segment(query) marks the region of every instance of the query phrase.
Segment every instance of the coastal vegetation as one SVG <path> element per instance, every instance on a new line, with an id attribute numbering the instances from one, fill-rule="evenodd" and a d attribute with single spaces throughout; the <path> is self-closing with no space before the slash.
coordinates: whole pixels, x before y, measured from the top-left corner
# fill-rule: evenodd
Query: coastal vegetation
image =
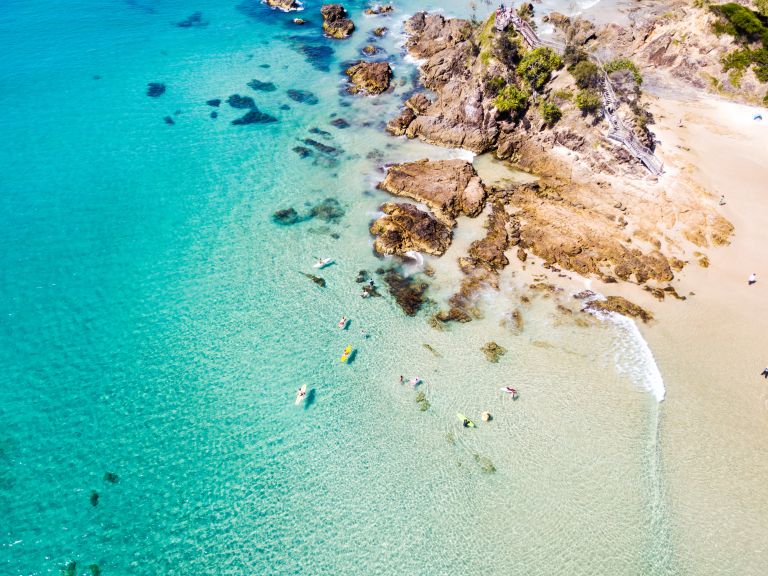
<path id="1" fill-rule="evenodd" d="M 619 58 L 608 62 L 604 66 L 605 72 L 609 74 L 624 70 L 630 71 L 635 81 L 638 86 L 642 84 L 642 76 L 637 66 L 630 60 L 626 58 Z"/>
<path id="2" fill-rule="evenodd" d="M 495 107 L 502 113 L 511 112 L 514 114 L 520 114 L 526 110 L 528 106 L 528 95 L 526 92 L 515 85 L 511 84 L 503 87 L 498 93 L 494 100 Z"/>
<path id="3" fill-rule="evenodd" d="M 579 109 L 585 114 L 594 114 L 602 107 L 602 99 L 599 93 L 592 89 L 586 89 L 578 92 L 574 98 L 574 102 Z"/>
<path id="4" fill-rule="evenodd" d="M 757 1 L 757 11 L 735 3 L 729 3 L 718 5 L 710 5 L 710 10 L 719 17 L 713 25 L 713 32 L 718 35 L 728 35 L 734 38 L 736 42 L 740 47 L 724 55 L 721 60 L 724 71 L 729 73 L 729 79 L 734 86 L 739 87 L 744 74 L 750 68 L 759 82 L 764 83 L 768 82 L 768 0 Z M 768 92 L 763 100 L 768 104 Z"/>
<path id="5" fill-rule="evenodd" d="M 553 72 L 562 67 L 563 62 L 559 55 L 549 48 L 545 47 L 540 47 L 529 51 L 523 57 L 517 67 L 517 72 L 528 84 L 532 90 L 541 91 L 550 79 Z"/>
<path id="6" fill-rule="evenodd" d="M 562 116 L 562 111 L 555 103 L 547 101 L 542 101 L 539 106 L 539 110 L 546 124 L 553 125 L 559 121 Z"/>

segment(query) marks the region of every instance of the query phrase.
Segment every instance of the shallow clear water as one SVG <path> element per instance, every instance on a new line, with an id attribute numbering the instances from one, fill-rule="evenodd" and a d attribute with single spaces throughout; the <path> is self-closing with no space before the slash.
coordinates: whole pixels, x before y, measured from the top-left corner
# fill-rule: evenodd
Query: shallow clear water
<path id="1" fill-rule="evenodd" d="M 362 18 L 362 5 L 348 6 L 360 28 L 350 42 L 330 42 L 319 35 L 318 3 L 307 1 L 302 29 L 256 2 L 71 2 L 64 5 L 40 1 L 8 1 L 0 15 L 3 138 L 0 142 L 0 268 L 0 515 L 0 573 L 56 574 L 67 560 L 100 564 L 104 574 L 448 574 L 679 574 L 673 555 L 658 442 L 660 409 L 654 396 L 655 365 L 635 332 L 608 319 L 581 328 L 541 296 L 523 308 L 526 329 L 517 336 L 498 323 L 519 301 L 520 264 L 513 260 L 500 294 L 486 297 L 484 320 L 438 333 L 425 323 L 428 312 L 406 318 L 390 297 L 361 300 L 355 274 L 383 265 L 371 252 L 367 226 L 385 195 L 374 189 L 383 162 L 461 154 L 384 136 L 382 127 L 414 84 L 414 70 L 400 55 L 397 19 L 430 4 L 403 1 L 393 19 Z M 395 66 L 396 91 L 373 100 L 344 95 L 341 70 L 382 22 L 394 32 L 380 43 Z M 439 262 L 431 294 L 439 304 L 456 285 L 455 255 L 480 232 L 479 222 L 462 222 L 454 249 Z M 282 228 L 271 221 L 273 211 L 293 206 L 301 213 L 329 196 L 340 201 L 347 214 L 336 224 L 317 219 Z M 233 127 L 242 110 L 205 104 L 236 93 L 252 97 L 277 123 Z M 336 157 L 300 158 L 292 149 L 308 136 L 343 151 Z M 322 290 L 304 276 L 317 256 L 333 256 L 338 263 L 321 273 L 329 285 Z M 422 376 L 430 409 L 420 413 L 413 390 L 398 384 L 400 374 Z M 509 350 L 497 365 L 486 362 L 479 347 L 494 339 Z M 320 102 L 311 105 L 287 98 L 287 89 L 311 90 Z M 304 382 L 313 390 L 307 407 L 293 406 L 294 392 Z M 181 28 L 174 25 L 199 9 L 208 26 Z M 145 95 L 147 82 L 164 82 L 168 91 L 156 99 Z M 454 415 L 460 410 L 478 422 L 477 430 L 463 430 Z M 254 91 L 245 84 L 254 78 L 277 85 L 273 92 Z M 347 343 L 358 350 L 348 366 L 337 360 Z M 515 403 L 497 389 L 510 383 L 522 392 Z M 441 4 L 451 14 L 468 15 L 468 3 Z M 335 328 L 342 313 L 353 319 L 348 332 Z M 338 116 L 352 123 L 346 130 L 329 125 Z M 116 485 L 102 479 L 107 470 L 120 475 Z M 495 415 L 492 423 L 480 423 L 483 409 Z M 97 507 L 88 503 L 92 489 L 101 495 Z M 482 470 L 487 457 L 497 472 Z M 575 308 L 567 293 L 558 298 Z"/>

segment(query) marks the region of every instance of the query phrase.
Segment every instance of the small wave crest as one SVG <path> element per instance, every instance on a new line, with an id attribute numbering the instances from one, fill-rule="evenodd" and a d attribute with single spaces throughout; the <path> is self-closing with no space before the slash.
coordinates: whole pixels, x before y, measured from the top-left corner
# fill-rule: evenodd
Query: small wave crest
<path id="1" fill-rule="evenodd" d="M 610 312 L 592 311 L 593 315 L 612 324 L 616 330 L 613 346 L 614 357 L 616 366 L 619 373 L 629 377 L 635 385 L 651 393 L 659 404 L 664 400 L 666 392 L 664 381 L 649 345 L 643 336 L 634 320 L 618 313 Z M 604 297 L 596 296 L 597 300 Z"/>

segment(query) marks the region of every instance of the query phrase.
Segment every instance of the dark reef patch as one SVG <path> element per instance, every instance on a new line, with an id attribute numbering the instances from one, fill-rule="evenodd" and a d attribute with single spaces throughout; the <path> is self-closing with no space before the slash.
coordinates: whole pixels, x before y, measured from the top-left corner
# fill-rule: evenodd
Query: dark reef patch
<path id="1" fill-rule="evenodd" d="M 236 119 L 231 122 L 234 125 L 265 124 L 276 122 L 278 119 L 266 113 L 261 112 L 255 106 L 241 117 Z"/>
<path id="2" fill-rule="evenodd" d="M 152 97 L 158 97 L 165 93 L 167 87 L 163 83 L 151 82 L 147 86 L 147 96 Z"/>
<path id="3" fill-rule="evenodd" d="M 293 100 L 297 102 L 302 103 L 309 105 L 315 105 L 319 103 L 318 97 L 310 91 L 306 90 L 296 89 L 288 89 L 287 92 L 288 97 Z"/>
<path id="4" fill-rule="evenodd" d="M 390 293 L 407 316 L 415 316 L 420 310 L 426 301 L 425 293 L 428 287 L 426 283 L 417 280 L 413 277 L 403 275 L 395 268 L 391 268 L 387 269 L 379 268 L 376 272 L 381 275 Z"/>
<path id="5" fill-rule="evenodd" d="M 343 150 L 330 146 L 326 145 L 318 141 L 311 138 L 307 138 L 301 141 L 307 145 L 313 147 L 322 153 L 332 156 L 336 156 L 340 154 Z"/>
<path id="6" fill-rule="evenodd" d="M 334 198 L 327 198 L 314 206 L 310 211 L 311 217 L 319 219 L 329 223 L 337 223 L 345 215 L 345 211 L 341 204 Z"/>
<path id="7" fill-rule="evenodd" d="M 306 158 L 312 156 L 313 152 L 308 148 L 301 146 L 295 146 L 292 150 L 299 155 L 300 158 Z"/>
<path id="8" fill-rule="evenodd" d="M 208 25 L 208 22 L 202 20 L 202 12 L 195 12 L 185 19 L 177 23 L 176 22 L 176 26 L 181 28 L 204 27 Z"/>
<path id="9" fill-rule="evenodd" d="M 165 116 L 163 119 L 166 125 L 174 125 L 175 123 L 174 119 L 170 116 Z"/>
<path id="10" fill-rule="evenodd" d="M 238 109 L 252 109 L 256 108 L 255 102 L 252 97 L 246 96 L 240 96 L 239 94 L 235 94 L 228 97 L 226 101 L 231 107 Z"/>
<path id="11" fill-rule="evenodd" d="M 257 79 L 254 79 L 247 83 L 247 86 L 256 91 L 271 92 L 275 91 L 277 88 L 274 83 L 261 81 Z"/>
<path id="12" fill-rule="evenodd" d="M 343 118 L 336 118 L 330 122 L 331 125 L 339 129 L 345 129 L 350 127 L 350 123 L 346 120 Z"/>
<path id="13" fill-rule="evenodd" d="M 222 101 L 221 99 L 217 98 L 214 99 L 206 100 L 206 104 L 213 107 L 219 107 Z"/>

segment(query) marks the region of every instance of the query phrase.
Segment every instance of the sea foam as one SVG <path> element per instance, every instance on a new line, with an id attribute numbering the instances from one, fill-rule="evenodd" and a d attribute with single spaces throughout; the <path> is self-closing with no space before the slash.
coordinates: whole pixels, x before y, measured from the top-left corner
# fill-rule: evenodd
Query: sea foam
<path id="1" fill-rule="evenodd" d="M 643 336 L 634 320 L 618 313 L 602 311 L 589 311 L 595 316 L 612 324 L 615 328 L 612 350 L 614 354 L 615 364 L 619 373 L 629 377 L 635 385 L 651 393 L 658 403 L 664 400 L 666 392 L 664 381 L 649 345 Z M 605 299 L 603 295 L 596 295 L 593 300 Z"/>

